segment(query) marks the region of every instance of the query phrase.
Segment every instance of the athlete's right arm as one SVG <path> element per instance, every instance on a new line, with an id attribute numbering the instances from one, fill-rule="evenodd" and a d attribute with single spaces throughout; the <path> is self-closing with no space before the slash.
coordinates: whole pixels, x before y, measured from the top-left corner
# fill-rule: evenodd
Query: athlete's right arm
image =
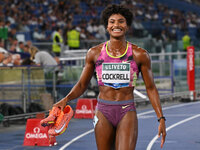
<path id="1" fill-rule="evenodd" d="M 84 67 L 79 80 L 72 89 L 67 96 L 66 96 L 62 99 L 53 105 L 56 106 L 60 106 L 62 108 L 65 106 L 68 101 L 75 99 L 81 96 L 87 88 L 92 77 L 94 73 L 95 67 L 95 60 L 94 62 L 96 54 L 94 49 L 90 49 L 87 53 L 85 61 L 85 67 Z"/>

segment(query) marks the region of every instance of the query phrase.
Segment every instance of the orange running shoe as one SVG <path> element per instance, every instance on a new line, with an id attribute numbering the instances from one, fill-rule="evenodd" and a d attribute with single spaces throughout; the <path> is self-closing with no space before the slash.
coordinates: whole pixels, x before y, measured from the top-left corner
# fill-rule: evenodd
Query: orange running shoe
<path id="1" fill-rule="evenodd" d="M 62 110 L 56 121 L 54 125 L 55 126 L 53 126 L 48 130 L 48 134 L 51 136 L 55 136 L 60 135 L 66 131 L 64 130 L 66 130 L 71 119 L 73 115 L 73 109 L 68 105 L 64 108 L 63 112 Z"/>
<path id="2" fill-rule="evenodd" d="M 56 122 L 56 118 L 60 115 L 61 111 L 62 110 L 58 107 L 53 107 L 51 111 L 50 109 L 49 116 L 48 117 L 40 121 L 40 124 L 45 127 L 46 126 L 48 126 L 54 124 Z"/>

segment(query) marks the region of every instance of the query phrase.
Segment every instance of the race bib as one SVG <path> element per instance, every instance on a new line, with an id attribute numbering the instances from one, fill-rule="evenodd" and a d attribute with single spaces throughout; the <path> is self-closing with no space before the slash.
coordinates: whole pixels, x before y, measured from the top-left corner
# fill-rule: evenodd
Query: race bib
<path id="1" fill-rule="evenodd" d="M 130 63 L 103 63 L 102 66 L 102 82 L 105 83 L 129 83 L 130 81 Z"/>

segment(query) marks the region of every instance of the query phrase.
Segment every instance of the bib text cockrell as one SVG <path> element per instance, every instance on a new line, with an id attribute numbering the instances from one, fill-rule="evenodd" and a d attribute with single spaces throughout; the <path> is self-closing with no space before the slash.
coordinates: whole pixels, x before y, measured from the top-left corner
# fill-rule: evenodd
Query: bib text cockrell
<path id="1" fill-rule="evenodd" d="M 129 80 L 128 74 L 102 74 L 102 79 L 107 80 Z"/>

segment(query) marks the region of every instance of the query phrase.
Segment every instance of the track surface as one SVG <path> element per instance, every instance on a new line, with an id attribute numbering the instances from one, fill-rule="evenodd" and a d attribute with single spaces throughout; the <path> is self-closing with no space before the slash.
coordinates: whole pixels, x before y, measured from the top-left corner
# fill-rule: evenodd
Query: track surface
<path id="1" fill-rule="evenodd" d="M 92 119 L 72 119 L 70 123 L 66 132 L 56 138 L 58 145 L 51 147 L 27 146 L 23 146 L 23 143 L 25 131 L 25 125 L 12 125 L 8 128 L 0 126 L 0 150 L 48 150 L 46 149 L 56 150 L 60 149 L 61 150 L 97 150 L 94 136 Z M 200 150 L 200 135 L 199 137 L 200 129 L 200 101 L 197 102 L 183 103 L 163 105 L 163 111 L 167 119 L 166 123 L 167 133 L 166 141 L 163 150 Z M 158 124 L 157 119 L 155 113 L 149 105 L 147 107 L 137 110 L 138 115 L 139 131 L 137 145 L 136 150 L 160 150 L 160 139 L 157 139 L 157 130 Z"/>

